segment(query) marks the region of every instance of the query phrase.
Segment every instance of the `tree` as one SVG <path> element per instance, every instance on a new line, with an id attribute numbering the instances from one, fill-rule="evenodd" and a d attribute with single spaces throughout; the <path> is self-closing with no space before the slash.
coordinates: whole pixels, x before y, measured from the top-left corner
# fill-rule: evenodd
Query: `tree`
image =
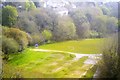
<path id="1" fill-rule="evenodd" d="M 70 14 L 73 20 L 76 27 L 76 32 L 79 38 L 84 38 L 88 36 L 89 34 L 89 29 L 90 25 L 87 18 L 84 14 L 85 13 L 83 13 L 79 10 L 75 10 L 77 11 L 73 12 Z M 90 17 L 89 18 L 90 20 Z"/>
<path id="2" fill-rule="evenodd" d="M 53 39 L 56 41 L 62 41 L 67 40 L 74 39 L 74 38 L 76 35 L 76 28 L 71 18 L 69 17 L 64 16 L 64 18 L 59 18 L 58 24 L 55 28 L 54 26 L 53 35 Z"/>
<path id="3" fill-rule="evenodd" d="M 24 11 L 20 13 L 19 12 L 19 17 L 17 23 L 15 25 L 16 27 L 24 31 L 25 31 L 30 34 L 35 33 L 33 32 L 39 33 L 39 26 L 36 24 L 34 14 L 33 16 L 34 11 L 35 10 L 31 11 L 28 11 L 30 12 Z"/>
<path id="4" fill-rule="evenodd" d="M 51 20 L 49 16 L 44 9 L 37 9 L 33 11 L 31 11 L 31 14 L 34 16 L 35 20 L 36 25 L 37 23 L 38 29 L 40 32 L 44 30 L 45 29 L 47 29 L 51 27 L 51 21 L 49 20 Z M 38 13 L 35 13 L 36 12 Z"/>
<path id="5" fill-rule="evenodd" d="M 99 37 L 104 37 L 109 35 L 113 33 L 115 33 L 115 32 L 117 29 L 117 22 L 118 22 L 116 18 L 115 17 L 111 17 L 104 15 L 100 15 L 102 16 L 98 16 L 96 17 L 94 22 L 92 23 L 92 27 L 95 27 L 93 28 L 97 33 L 98 31 Z"/>
<path id="6" fill-rule="evenodd" d="M 25 7 L 27 11 L 35 9 L 36 7 L 33 1 L 27 0 L 26 0 L 25 5 Z"/>
<path id="7" fill-rule="evenodd" d="M 118 31 L 120 31 L 120 20 L 119 18 L 117 25 L 118 23 Z"/>
<path id="8" fill-rule="evenodd" d="M 107 16 L 105 16 L 101 15 L 103 16 L 98 16 L 96 17 L 94 23 L 93 21 L 94 26 L 93 24 L 94 28 L 94 29 L 99 35 L 99 37 L 105 37 L 106 36 L 107 28 L 106 26 Z"/>
<path id="9" fill-rule="evenodd" d="M 52 34 L 51 31 L 47 30 L 44 30 L 42 33 L 43 38 L 44 36 L 45 41 L 47 41 L 51 39 L 52 38 Z"/>
<path id="10" fill-rule="evenodd" d="M 48 22 L 49 26 L 49 30 L 54 31 L 54 28 L 58 25 L 59 15 L 55 13 L 52 9 L 46 9 L 46 12 L 49 17 L 48 19 L 50 20 Z"/>
<path id="11" fill-rule="evenodd" d="M 7 26 L 11 27 L 12 26 L 16 23 L 18 15 L 17 9 L 14 7 L 10 6 L 6 6 L 6 7 L 2 9 L 2 24 L 3 26 Z"/>
<path id="12" fill-rule="evenodd" d="M 88 13 L 86 13 L 85 16 L 86 16 L 88 21 L 91 23 L 92 22 L 94 18 L 92 14 Z"/>
<path id="13" fill-rule="evenodd" d="M 6 54 L 10 53 L 14 53 L 18 51 L 19 50 L 19 46 L 17 42 L 12 38 L 8 38 L 4 36 L 2 38 L 2 51 Z"/>
<path id="14" fill-rule="evenodd" d="M 88 23 L 84 23 L 80 26 L 78 26 L 76 32 L 77 30 L 77 35 L 81 38 L 88 38 L 89 36 L 90 31 L 89 33 L 90 29 L 90 24 Z"/>
<path id="15" fill-rule="evenodd" d="M 101 8 L 104 15 L 110 15 L 110 11 L 107 7 L 103 6 Z"/>
<path id="16" fill-rule="evenodd" d="M 105 42 L 102 49 L 101 48 L 102 52 L 102 59 L 99 65 L 99 68 L 100 72 L 99 77 L 106 78 L 113 78 L 117 80 L 119 80 L 120 78 L 120 71 L 119 73 L 120 69 L 120 58 L 118 48 L 118 36 L 119 35 L 115 34 L 113 36 L 108 38 Z"/>
<path id="17" fill-rule="evenodd" d="M 29 43 L 32 45 L 34 45 L 36 43 L 40 43 L 46 41 L 44 40 L 49 40 L 51 35 L 52 35 L 52 28 L 53 30 L 52 25 L 53 27 L 52 22 L 52 20 L 48 14 L 45 10 L 40 8 L 41 9 L 30 10 L 32 11 L 26 11 L 19 13 L 18 23 L 17 21 L 16 26 L 18 26 L 17 28 L 21 29 L 21 30 L 25 31 L 30 34 L 32 38 L 32 42 Z M 37 40 L 39 41 L 36 41 Z"/>
<path id="18" fill-rule="evenodd" d="M 7 37 L 8 38 L 13 38 L 15 41 L 16 39 L 16 41 L 19 45 L 19 51 L 21 51 L 27 47 L 29 39 L 28 41 L 28 34 L 27 36 L 26 32 L 20 30 L 15 28 L 11 28 L 3 27 L 3 31 L 2 29 L 3 33 L 3 35 Z"/>
<path id="19" fill-rule="evenodd" d="M 0 9 L 0 27 L 2 24 L 2 9 Z"/>
<path id="20" fill-rule="evenodd" d="M 119 3 L 120 2 L 109 2 L 104 5 L 109 9 L 110 13 L 110 16 L 113 17 L 114 17 L 118 18 L 119 16 L 118 17 L 119 13 L 118 15 L 119 11 L 118 9 Z"/>
<path id="21" fill-rule="evenodd" d="M 36 33 L 32 33 L 31 36 L 32 40 L 30 44 L 31 45 L 35 45 L 36 43 L 39 44 L 43 41 L 42 40 L 41 35 Z"/>
<path id="22" fill-rule="evenodd" d="M 117 25 L 118 21 L 115 17 L 108 17 L 106 24 L 107 26 L 106 25 L 107 29 L 107 34 L 110 34 L 115 33 L 118 28 L 118 23 Z"/>

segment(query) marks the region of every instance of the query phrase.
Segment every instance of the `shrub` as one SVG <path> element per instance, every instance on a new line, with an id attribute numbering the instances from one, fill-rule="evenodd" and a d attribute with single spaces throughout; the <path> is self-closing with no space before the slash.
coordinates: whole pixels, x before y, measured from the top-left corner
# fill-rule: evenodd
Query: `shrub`
<path id="1" fill-rule="evenodd" d="M 10 53 L 14 53 L 18 51 L 19 50 L 19 46 L 17 42 L 12 38 L 8 38 L 4 36 L 2 38 L 2 51 L 6 54 Z"/>
<path id="2" fill-rule="evenodd" d="M 2 24 L 3 26 L 7 26 L 11 27 L 12 26 L 16 23 L 18 15 L 17 9 L 14 7 L 10 6 L 6 6 L 6 7 L 2 9 Z"/>
<path id="3" fill-rule="evenodd" d="M 76 27 L 70 17 L 65 16 L 64 18 L 60 18 L 59 22 L 58 20 L 58 24 L 55 28 L 54 26 L 53 35 L 53 39 L 56 41 L 60 41 L 69 40 L 74 38 L 76 34 Z"/>
<path id="4" fill-rule="evenodd" d="M 26 48 L 24 47 L 27 47 L 28 43 L 28 35 L 24 32 L 20 30 L 15 28 L 11 28 L 3 27 L 3 35 L 9 38 L 13 38 L 19 45 L 19 51 L 21 51 Z"/>
<path id="5" fill-rule="evenodd" d="M 47 41 L 51 39 L 52 37 L 52 33 L 48 30 L 44 30 L 42 33 L 42 35 L 45 41 L 47 40 Z"/>
<path id="6" fill-rule="evenodd" d="M 92 31 L 92 29 L 90 33 L 90 38 L 95 38 L 99 37 L 99 35 L 96 31 Z"/>
<path id="7" fill-rule="evenodd" d="M 117 35 L 113 36 L 112 38 L 108 38 L 110 39 L 106 41 L 108 42 L 105 42 L 105 44 L 102 50 L 103 55 L 102 53 L 102 59 L 99 66 L 100 70 L 100 72 L 99 77 L 106 78 L 117 78 L 118 76 L 119 79 L 118 80 L 120 79 L 120 72 L 119 73 L 120 69 L 120 58 L 118 48 L 118 43 L 117 38 L 118 40 Z"/>
<path id="8" fill-rule="evenodd" d="M 30 45 L 34 45 L 37 44 L 35 43 L 40 44 L 42 40 L 41 41 L 40 34 L 38 34 L 34 33 L 36 34 L 31 34 L 32 40 L 30 44 Z"/>

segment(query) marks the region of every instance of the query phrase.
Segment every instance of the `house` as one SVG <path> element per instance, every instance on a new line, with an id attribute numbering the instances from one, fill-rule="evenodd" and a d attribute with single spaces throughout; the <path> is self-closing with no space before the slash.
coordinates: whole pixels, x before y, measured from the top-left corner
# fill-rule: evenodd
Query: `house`
<path id="1" fill-rule="evenodd" d="M 42 5 L 42 7 L 47 8 L 51 8 L 52 9 L 58 14 L 62 16 L 64 15 L 68 15 L 68 9 L 65 8 L 65 5 L 69 4 L 67 1 L 63 0 L 43 0 L 45 1 L 41 1 Z"/>
<path id="2" fill-rule="evenodd" d="M 43 1 L 44 3 L 43 7 L 46 8 L 48 7 L 51 8 L 64 7 L 64 6 L 69 4 L 69 2 L 64 0 L 45 0 Z"/>

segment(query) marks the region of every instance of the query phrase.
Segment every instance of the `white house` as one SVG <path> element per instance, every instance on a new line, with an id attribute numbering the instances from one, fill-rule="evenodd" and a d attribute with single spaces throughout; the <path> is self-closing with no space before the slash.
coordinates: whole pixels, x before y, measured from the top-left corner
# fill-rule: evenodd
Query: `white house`
<path id="1" fill-rule="evenodd" d="M 58 14 L 62 16 L 64 15 L 68 15 L 68 9 L 64 8 L 66 7 L 64 6 L 69 4 L 67 1 L 63 0 L 44 0 L 43 3 L 44 1 L 43 7 L 46 8 L 51 8 Z M 74 5 L 73 7 L 75 7 Z"/>

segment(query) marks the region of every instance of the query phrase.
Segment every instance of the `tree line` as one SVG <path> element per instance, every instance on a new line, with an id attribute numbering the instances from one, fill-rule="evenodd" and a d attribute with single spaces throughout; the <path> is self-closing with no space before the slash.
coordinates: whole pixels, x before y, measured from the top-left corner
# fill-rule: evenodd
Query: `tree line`
<path id="1" fill-rule="evenodd" d="M 99 66 L 100 68 L 100 75 L 98 76 L 102 77 L 107 78 L 105 77 L 114 78 L 120 78 L 120 62 L 119 45 L 117 37 L 117 29 L 119 32 L 120 24 L 119 16 L 116 15 L 117 11 L 114 11 L 116 7 L 111 7 L 111 6 L 107 4 L 101 7 L 102 6 L 88 7 L 79 7 L 75 9 L 70 10 L 68 15 L 66 16 L 62 16 L 62 17 L 56 14 L 53 10 L 49 9 L 41 8 L 36 8 L 35 4 L 31 2 L 21 3 L 17 3 L 13 2 L 15 3 L 4 3 L 6 6 L 1 9 L 2 19 L 2 24 L 0 28 L 2 28 L 2 38 L 0 35 L 0 37 L 2 41 L 2 51 L 4 54 L 17 53 L 23 51 L 26 47 L 31 46 L 32 46 L 37 43 L 39 44 L 43 44 L 56 42 L 60 41 L 71 40 L 75 39 L 75 40 L 79 39 L 94 38 L 103 38 L 113 34 L 116 33 L 113 37 L 106 41 L 105 45 L 103 45 L 103 48 L 101 52 L 102 54 L 103 52 L 102 59 Z M 16 6 L 20 4 L 24 7 L 19 8 Z"/>
<path id="2" fill-rule="evenodd" d="M 8 49 L 8 50 L 12 49 L 10 46 L 11 44 L 15 44 L 13 46 L 13 52 L 25 50 L 23 49 L 28 46 L 32 46 L 37 43 L 38 44 L 42 44 L 55 42 L 69 40 L 77 39 L 94 38 L 102 38 L 114 33 L 115 33 L 118 27 L 117 26 L 118 22 L 116 17 L 111 16 L 107 15 L 107 12 L 106 15 L 103 9 L 102 11 L 102 8 L 97 6 L 93 7 L 81 7 L 71 10 L 70 10 L 68 15 L 60 16 L 53 11 L 54 10 L 47 8 L 47 9 L 40 7 L 42 8 L 36 8 L 35 4 L 30 2 L 25 2 L 27 3 L 5 3 L 6 6 L 2 8 L 2 20 L 3 36 L 4 36 L 2 40 L 3 40 L 4 43 L 7 43 L 6 45 L 4 44 L 2 45 L 9 48 Z M 22 9 L 16 6 L 20 4 L 24 5 Z M 12 53 L 9 51 L 5 51 L 7 50 L 3 49 L 3 52 L 7 54 L 8 53 Z M 18 40 L 21 39 L 20 41 Z M 12 41 L 7 41 L 10 40 Z"/>

